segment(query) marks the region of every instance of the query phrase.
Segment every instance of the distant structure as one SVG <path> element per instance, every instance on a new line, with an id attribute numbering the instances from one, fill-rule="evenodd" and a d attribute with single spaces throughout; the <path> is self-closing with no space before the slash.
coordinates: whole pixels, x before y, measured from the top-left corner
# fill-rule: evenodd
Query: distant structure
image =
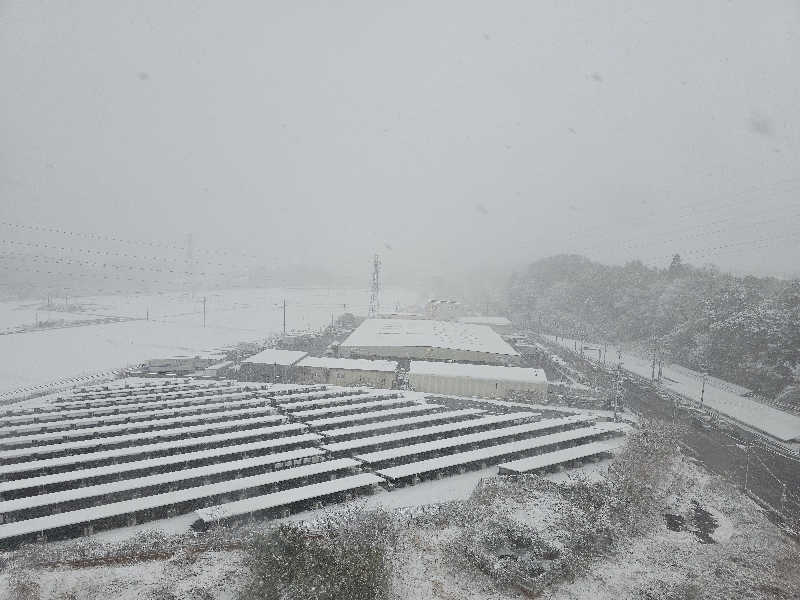
<path id="1" fill-rule="evenodd" d="M 380 312 L 381 273 L 381 261 L 379 255 L 375 253 L 373 261 L 373 269 L 371 281 L 371 291 L 368 316 L 372 317 L 376 317 Z"/>
<path id="2" fill-rule="evenodd" d="M 458 301 L 450 299 L 430 299 L 425 307 L 426 313 L 430 319 L 439 320 L 452 320 L 458 318 L 462 313 L 463 307 Z"/>
<path id="3" fill-rule="evenodd" d="M 499 334 L 508 334 L 512 333 L 513 329 L 511 321 L 505 317 L 497 316 L 468 316 L 458 318 L 458 322 L 470 324 L 485 325 L 490 327 Z"/>
<path id="4" fill-rule="evenodd" d="M 395 319 L 418 320 L 427 320 L 428 318 L 425 314 L 414 312 L 406 312 L 394 311 L 396 312 L 383 313 L 377 316 L 377 318 L 384 319 Z"/>
<path id="5" fill-rule="evenodd" d="M 367 319 L 346 339 L 339 346 L 340 357 L 351 358 L 408 359 L 427 360 L 444 360 L 506 365 L 519 362 L 520 354 L 488 326 L 430 320 L 404 319 Z"/>
<path id="6" fill-rule="evenodd" d="M 163 375 L 167 374 L 178 375 L 186 375 L 200 371 L 214 365 L 225 362 L 226 357 L 224 353 L 217 351 L 213 351 L 192 355 L 181 355 L 163 358 L 156 358 L 145 361 L 140 370 L 147 374 L 156 375 Z"/>

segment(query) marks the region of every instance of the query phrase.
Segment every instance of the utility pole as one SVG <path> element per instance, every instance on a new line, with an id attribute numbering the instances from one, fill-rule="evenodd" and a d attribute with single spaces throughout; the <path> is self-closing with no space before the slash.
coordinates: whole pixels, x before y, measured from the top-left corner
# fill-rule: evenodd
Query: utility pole
<path id="1" fill-rule="evenodd" d="M 613 398 L 614 400 L 613 406 L 614 414 L 614 421 L 619 422 L 619 417 L 618 413 L 621 402 L 622 390 L 622 361 L 621 352 L 618 352 L 618 362 L 615 381 Z"/>
<path id="2" fill-rule="evenodd" d="M 146 320 L 150 321 L 149 320 L 149 307 L 147 307 L 146 312 Z"/>
<path id="3" fill-rule="evenodd" d="M 704 393 L 707 375 L 707 374 L 704 370 L 702 380 L 702 384 L 700 398 L 700 406 L 702 407 L 704 404 Z"/>
<path id="4" fill-rule="evenodd" d="M 750 459 L 750 447 L 751 443 L 749 440 L 746 446 L 746 467 L 744 485 L 744 491 L 746 495 L 748 488 L 749 471 Z"/>
<path id="5" fill-rule="evenodd" d="M 781 513 L 785 513 L 786 491 L 787 487 L 786 483 L 782 483 L 781 505 Z"/>
<path id="6" fill-rule="evenodd" d="M 653 327 L 651 337 L 652 366 L 651 369 L 651 381 L 655 381 L 655 377 L 656 359 L 657 349 L 656 334 L 655 327 Z"/>
<path id="7" fill-rule="evenodd" d="M 207 299 L 204 295 L 203 300 L 203 326 L 205 329 L 206 325 L 206 303 Z M 149 309 L 148 312 L 149 314 Z"/>
<path id="8" fill-rule="evenodd" d="M 283 332 L 284 338 L 286 335 L 286 301 L 284 298 L 283 303 Z"/>

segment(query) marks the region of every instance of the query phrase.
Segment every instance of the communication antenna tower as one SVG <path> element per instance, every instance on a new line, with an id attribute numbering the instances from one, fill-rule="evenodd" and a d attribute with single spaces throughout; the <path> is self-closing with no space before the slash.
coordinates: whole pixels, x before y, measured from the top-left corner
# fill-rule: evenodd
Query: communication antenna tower
<path id="1" fill-rule="evenodd" d="M 373 261 L 373 268 L 371 280 L 371 289 L 368 317 L 375 317 L 379 315 L 380 311 L 381 274 L 381 261 L 379 255 L 375 253 Z"/>

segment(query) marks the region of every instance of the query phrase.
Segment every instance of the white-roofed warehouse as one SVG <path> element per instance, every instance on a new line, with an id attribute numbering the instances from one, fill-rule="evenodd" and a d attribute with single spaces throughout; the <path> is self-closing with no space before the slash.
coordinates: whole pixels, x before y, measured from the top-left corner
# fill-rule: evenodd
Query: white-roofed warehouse
<path id="1" fill-rule="evenodd" d="M 409 380 L 413 389 L 421 392 L 475 397 L 496 398 L 508 397 L 512 392 L 526 392 L 529 398 L 540 401 L 546 398 L 548 385 L 547 378 L 543 370 L 530 368 L 419 361 L 411 361 L 409 373 Z"/>
<path id="2" fill-rule="evenodd" d="M 488 326 L 430 320 L 383 319 L 367 319 L 340 345 L 339 350 L 342 356 L 349 357 L 411 359 L 424 360 L 450 360 L 494 364 L 514 364 L 519 358 L 519 353 Z"/>
<path id="3" fill-rule="evenodd" d="M 306 357 L 295 365 L 294 377 L 298 383 L 325 383 L 346 386 L 369 386 L 379 388 L 390 389 L 394 387 L 396 376 L 397 363 L 393 361 L 320 357 Z"/>

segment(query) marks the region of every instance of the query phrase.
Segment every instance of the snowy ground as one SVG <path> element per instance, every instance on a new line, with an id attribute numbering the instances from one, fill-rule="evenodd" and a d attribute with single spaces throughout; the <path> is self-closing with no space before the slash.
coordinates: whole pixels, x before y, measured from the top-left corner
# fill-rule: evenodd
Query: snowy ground
<path id="1" fill-rule="evenodd" d="M 800 417 L 779 410 L 742 396 L 737 393 L 745 388 L 711 378 L 705 384 L 704 403 L 713 409 L 732 418 L 781 440 L 787 441 L 800 436 Z M 680 366 L 664 365 L 663 370 L 662 385 L 667 389 L 699 401 L 703 375 Z M 651 374 L 651 362 L 646 359 L 622 350 L 623 368 L 640 376 L 650 378 Z M 616 364 L 610 357 L 617 357 L 618 348 L 608 345 L 607 358 L 610 364 Z M 558 343 L 569 350 L 573 350 L 575 340 L 559 338 Z M 554 336 L 543 336 L 552 342 L 556 342 Z M 595 359 L 591 354 L 586 354 L 586 358 Z"/>
<path id="2" fill-rule="evenodd" d="M 713 543 L 702 544 L 690 531 L 670 531 L 659 517 L 641 537 L 631 538 L 591 564 L 587 572 L 544 590 L 539 597 L 557 600 L 614 600 L 624 598 L 723 598 L 744 597 L 762 600 L 795 598 L 797 549 L 764 515 L 758 506 L 725 482 L 705 472 L 688 460 L 681 466 L 684 482 L 663 507 L 664 512 L 679 513 L 696 502 L 717 521 L 711 535 Z M 243 557 L 239 551 L 208 551 L 192 557 L 179 552 L 171 558 L 87 567 L 36 569 L 11 559 L 0 573 L 0 597 L 51 600 L 110 598 L 121 600 L 170 598 L 177 600 L 233 600 L 244 578 Z M 521 591 L 498 587 L 477 569 L 460 567 L 453 560 L 451 541 L 459 534 L 456 526 L 429 527 L 409 524 L 403 534 L 405 548 L 394 564 L 394 597 L 398 600 L 503 600 L 526 597 Z M 559 506 L 546 496 L 527 501 L 509 496 L 491 509 L 542 531 L 546 537 L 557 534 Z M 477 472 L 446 482 L 450 491 L 439 494 L 434 498 L 463 499 L 484 473 Z M 401 491 L 390 507 L 409 506 L 431 498 L 425 484 Z M 605 466 L 591 465 L 590 476 L 598 476 Z M 564 482 L 573 472 L 555 476 Z M 370 499 L 376 502 L 394 492 Z"/>
<path id="3" fill-rule="evenodd" d="M 261 340 L 280 331 L 283 325 L 282 301 L 287 300 L 287 330 L 319 329 L 343 312 L 366 313 L 369 290 L 325 289 L 239 289 L 200 293 L 192 297 L 187 294 L 167 294 L 124 296 L 102 296 L 70 299 L 70 304 L 79 304 L 85 308 L 85 313 L 51 312 L 51 318 L 84 318 L 88 315 L 119 316 L 141 319 L 136 321 L 30 332 L 0 336 L 0 393 L 68 378 L 116 369 L 151 358 L 200 352 L 241 341 Z M 16 325 L 35 323 L 36 304 L 30 302 L 0 303 L 0 330 Z M 410 303 L 417 299 L 409 291 L 386 289 L 383 300 L 387 306 Z M 203 327 L 203 299 L 206 295 L 206 327 Z M 39 319 L 48 316 L 40 312 Z"/>

